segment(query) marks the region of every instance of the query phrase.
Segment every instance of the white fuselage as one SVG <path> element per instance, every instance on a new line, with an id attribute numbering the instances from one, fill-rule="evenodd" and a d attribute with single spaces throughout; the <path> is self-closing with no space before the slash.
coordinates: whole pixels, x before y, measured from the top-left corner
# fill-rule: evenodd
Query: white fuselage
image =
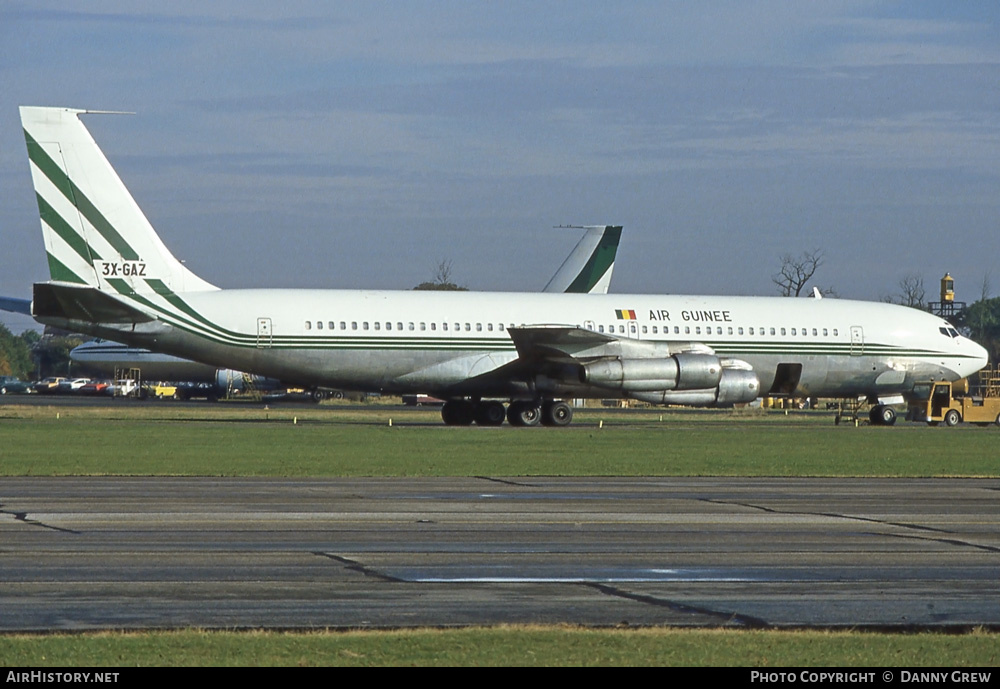
<path id="1" fill-rule="evenodd" d="M 306 384 L 394 392 L 426 392 L 459 395 L 532 395 L 536 381 L 516 377 L 508 382 L 495 372 L 519 359 L 508 330 L 516 326 L 568 325 L 636 342 L 694 344 L 710 347 L 718 356 L 746 361 L 759 376 L 762 395 L 781 382 L 781 366 L 797 366 L 791 388 L 774 391 L 809 396 L 889 395 L 909 392 L 915 380 L 956 380 L 985 366 L 986 352 L 974 342 L 948 333 L 948 323 L 930 314 L 896 305 L 829 299 L 648 295 L 586 295 L 511 293 L 321 290 L 219 290 L 180 295 L 190 308 L 190 317 L 164 312 L 156 322 L 101 333 L 135 344 L 223 366 Z M 605 389 L 581 389 L 575 384 L 552 392 L 585 396 L 608 396 Z"/>

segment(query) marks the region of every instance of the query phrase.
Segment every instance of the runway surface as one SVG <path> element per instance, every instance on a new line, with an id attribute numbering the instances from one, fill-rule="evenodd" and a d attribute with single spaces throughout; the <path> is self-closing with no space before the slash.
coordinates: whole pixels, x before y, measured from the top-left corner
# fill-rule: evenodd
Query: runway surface
<path id="1" fill-rule="evenodd" d="M 0 489 L 0 631 L 199 627 L 216 628 L 354 628 L 542 623 L 759 627 L 899 627 L 1000 626 L 1000 480 L 596 478 L 311 479 L 307 480 L 174 478 L 3 478 Z"/>

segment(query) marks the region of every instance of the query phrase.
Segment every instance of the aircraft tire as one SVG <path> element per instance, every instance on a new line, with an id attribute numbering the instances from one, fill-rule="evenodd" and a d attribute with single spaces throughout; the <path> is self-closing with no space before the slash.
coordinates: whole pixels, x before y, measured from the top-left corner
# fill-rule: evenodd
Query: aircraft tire
<path id="1" fill-rule="evenodd" d="M 879 423 L 882 425 L 891 426 L 895 424 L 897 416 L 894 409 L 892 407 L 885 405 L 879 405 L 881 406 Z"/>
<path id="2" fill-rule="evenodd" d="M 554 401 L 544 404 L 542 408 L 541 423 L 546 426 L 559 427 L 567 426 L 572 422 L 573 414 L 572 408 L 565 402 L 561 401 Z"/>
<path id="3" fill-rule="evenodd" d="M 466 426 L 471 425 L 474 419 L 473 409 L 471 404 L 463 400 L 448 400 L 442 407 L 441 413 L 443 421 L 446 425 L 459 426 Z"/>
<path id="4" fill-rule="evenodd" d="M 475 424 L 482 426 L 501 426 L 506 418 L 506 411 L 503 404 L 498 401 L 489 401 L 487 402 L 480 402 L 475 409 Z"/>
<path id="5" fill-rule="evenodd" d="M 507 412 L 507 420 L 513 426 L 525 427 L 538 425 L 541 417 L 541 411 L 533 402 L 523 401 L 514 401 L 509 406 Z"/>
<path id="6" fill-rule="evenodd" d="M 958 411 L 951 408 L 944 416 L 944 421 L 947 426 L 956 426 L 961 421 L 961 417 Z"/>

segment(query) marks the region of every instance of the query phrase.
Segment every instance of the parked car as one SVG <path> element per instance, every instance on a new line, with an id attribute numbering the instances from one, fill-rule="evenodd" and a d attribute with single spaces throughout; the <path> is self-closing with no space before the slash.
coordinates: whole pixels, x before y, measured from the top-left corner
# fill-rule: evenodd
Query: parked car
<path id="1" fill-rule="evenodd" d="M 72 379 L 65 379 L 59 382 L 57 388 L 57 392 L 62 394 L 78 392 L 83 386 L 90 382 L 90 378 L 76 378 Z"/>
<path id="2" fill-rule="evenodd" d="M 57 391 L 58 385 L 66 378 L 58 377 L 47 377 L 33 384 L 33 388 L 37 393 L 44 394 L 53 394 Z"/>
<path id="3" fill-rule="evenodd" d="M 90 381 L 79 388 L 78 393 L 84 395 L 110 395 L 114 391 L 109 380 L 99 380 L 97 381 Z"/>
<path id="4" fill-rule="evenodd" d="M 9 376 L 0 376 L 0 395 L 13 394 L 27 394 L 33 392 L 31 386 L 27 383 L 15 377 Z"/>

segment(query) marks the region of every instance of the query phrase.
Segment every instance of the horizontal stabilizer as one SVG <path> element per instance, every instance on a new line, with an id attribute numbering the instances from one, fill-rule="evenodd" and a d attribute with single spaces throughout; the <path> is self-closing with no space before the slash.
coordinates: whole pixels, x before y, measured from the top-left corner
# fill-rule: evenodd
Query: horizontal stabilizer
<path id="1" fill-rule="evenodd" d="M 73 284 L 48 282 L 33 284 L 32 315 L 37 318 L 52 318 L 83 321 L 95 323 L 139 323 L 153 321 L 153 317 L 106 293 L 95 288 Z"/>
<path id="2" fill-rule="evenodd" d="M 23 314 L 27 315 L 31 315 L 30 300 L 5 297 L 0 297 L 0 310 Z"/>

